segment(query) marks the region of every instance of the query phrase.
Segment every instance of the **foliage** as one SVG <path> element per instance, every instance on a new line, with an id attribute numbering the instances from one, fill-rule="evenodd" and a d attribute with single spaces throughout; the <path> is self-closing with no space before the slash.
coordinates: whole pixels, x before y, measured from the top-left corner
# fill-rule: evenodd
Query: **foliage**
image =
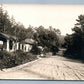
<path id="1" fill-rule="evenodd" d="M 0 32 L 5 32 L 3 31 L 7 32 L 7 30 L 11 27 L 11 23 L 9 19 L 9 17 L 7 11 L 3 12 L 5 11 L 1 8 L 3 7 L 0 7 Z"/>
<path id="2" fill-rule="evenodd" d="M 58 39 L 59 39 L 56 33 L 53 31 L 46 29 L 42 26 L 41 26 L 35 30 L 37 31 L 34 35 L 34 39 L 38 42 L 38 46 L 42 46 L 43 48 L 46 47 L 47 47 L 50 52 L 52 52 L 56 54 L 56 53 L 58 50 L 59 44 Z"/>
<path id="3" fill-rule="evenodd" d="M 19 41 L 23 40 L 27 38 L 27 34 L 25 33 L 27 33 L 25 27 L 24 28 L 23 24 L 19 23 L 16 23 L 13 17 L 10 19 L 8 14 L 6 10 L 5 12 L 1 6 L 0 9 L 0 32 L 1 32 L 11 35 L 16 36 L 19 40 Z"/>
<path id="4" fill-rule="evenodd" d="M 64 47 L 65 40 L 64 39 L 65 36 L 63 35 L 58 35 L 59 39 L 59 47 L 62 48 Z"/>
<path id="5" fill-rule="evenodd" d="M 76 26 L 72 29 L 73 33 L 74 34 L 68 35 L 65 37 L 65 42 L 67 49 L 68 50 L 64 53 L 65 55 L 66 57 L 66 55 L 71 57 L 74 58 L 80 59 L 84 59 L 84 51 L 83 53 L 84 49 L 84 15 L 80 15 L 76 21 L 77 21 L 77 24 L 74 25 Z"/>
<path id="6" fill-rule="evenodd" d="M 30 52 L 33 54 L 37 55 L 41 54 L 42 50 L 39 48 L 38 48 L 37 44 L 34 44 Z"/>
<path id="7" fill-rule="evenodd" d="M 6 68 L 14 67 L 14 66 L 22 64 L 33 60 L 37 59 L 37 56 L 35 55 L 30 54 L 32 53 L 26 53 L 22 51 L 18 50 L 19 51 L 14 52 L 0 51 L 0 67 L 1 69 Z"/>

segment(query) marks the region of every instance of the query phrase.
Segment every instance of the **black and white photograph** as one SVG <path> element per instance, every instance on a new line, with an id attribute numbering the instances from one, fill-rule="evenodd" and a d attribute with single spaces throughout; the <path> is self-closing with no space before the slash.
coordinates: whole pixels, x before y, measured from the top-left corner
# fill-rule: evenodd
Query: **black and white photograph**
<path id="1" fill-rule="evenodd" d="M 0 79 L 14 79 L 19 80 L 17 79 L 24 80 L 84 80 L 84 5 L 66 5 L 46 4 L 0 4 Z"/>

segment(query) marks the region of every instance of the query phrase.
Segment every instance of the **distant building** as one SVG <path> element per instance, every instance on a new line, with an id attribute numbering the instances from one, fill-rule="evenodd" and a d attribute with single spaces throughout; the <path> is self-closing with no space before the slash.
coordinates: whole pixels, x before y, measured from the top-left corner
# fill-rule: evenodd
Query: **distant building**
<path id="1" fill-rule="evenodd" d="M 26 39 L 21 42 L 20 43 L 20 50 L 23 50 L 24 52 L 28 52 L 32 49 L 32 45 L 36 42 L 32 39 L 27 39 L 29 38 Z"/>

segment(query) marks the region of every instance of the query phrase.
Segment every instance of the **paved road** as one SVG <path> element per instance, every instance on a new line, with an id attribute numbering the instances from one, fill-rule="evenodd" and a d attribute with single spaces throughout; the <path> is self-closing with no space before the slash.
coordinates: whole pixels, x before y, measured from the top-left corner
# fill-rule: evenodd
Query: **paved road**
<path id="1" fill-rule="evenodd" d="M 84 80 L 84 64 L 75 62 L 73 62 L 65 58 L 57 56 L 51 56 L 53 57 L 39 59 L 35 61 L 28 63 L 12 68 L 5 70 L 4 68 L 4 71 L 0 71 L 0 78 L 3 79 L 38 79 L 42 80 L 40 79 L 45 80 Z"/>

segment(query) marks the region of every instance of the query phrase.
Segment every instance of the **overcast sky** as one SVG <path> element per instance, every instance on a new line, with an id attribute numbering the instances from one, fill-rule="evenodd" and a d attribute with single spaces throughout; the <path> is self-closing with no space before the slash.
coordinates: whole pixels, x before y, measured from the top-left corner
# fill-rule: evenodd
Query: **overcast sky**
<path id="1" fill-rule="evenodd" d="M 71 28 L 73 28 L 75 23 L 76 23 L 76 20 L 80 14 L 84 14 L 84 6 L 82 5 L 38 5 L 32 4 L 34 5 L 30 4 L 31 5 L 27 4 L 23 5 L 25 4 L 4 4 L 3 6 L 6 11 L 7 9 L 9 16 L 10 14 L 10 17 L 13 15 L 16 21 L 19 22 L 23 23 L 23 24 L 26 28 L 30 25 L 35 26 L 33 27 L 37 27 L 41 25 L 42 25 L 47 28 L 50 26 L 55 27 L 53 28 L 57 28 L 61 30 L 61 34 L 64 35 L 67 33 L 70 34 L 72 33 Z"/>

